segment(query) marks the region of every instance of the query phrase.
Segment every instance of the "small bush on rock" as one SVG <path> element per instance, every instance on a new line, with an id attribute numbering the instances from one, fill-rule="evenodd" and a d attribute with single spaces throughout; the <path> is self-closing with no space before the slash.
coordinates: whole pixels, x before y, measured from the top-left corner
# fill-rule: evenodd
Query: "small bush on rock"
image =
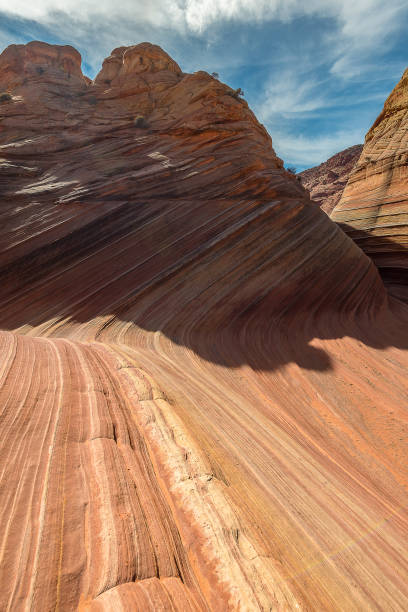
<path id="1" fill-rule="evenodd" d="M 144 116 L 143 115 L 139 115 L 134 118 L 134 123 L 135 127 L 145 129 L 149 127 L 149 125 Z"/>
<path id="2" fill-rule="evenodd" d="M 236 99 L 239 100 L 244 96 L 244 92 L 241 88 L 237 88 L 239 89 L 228 91 L 226 92 L 227 94 Z"/>
<path id="3" fill-rule="evenodd" d="M 8 93 L 7 92 L 4 92 L 0 93 L 0 103 L 1 103 L 13 100 L 12 99 L 12 96 Z"/>

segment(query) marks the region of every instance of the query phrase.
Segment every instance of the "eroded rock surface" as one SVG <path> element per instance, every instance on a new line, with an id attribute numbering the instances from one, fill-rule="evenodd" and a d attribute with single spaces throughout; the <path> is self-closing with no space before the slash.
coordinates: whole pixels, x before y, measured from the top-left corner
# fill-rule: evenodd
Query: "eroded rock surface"
<path id="1" fill-rule="evenodd" d="M 363 149 L 363 145 L 354 145 L 334 155 L 327 160 L 319 165 L 299 173 L 299 176 L 302 184 L 309 192 L 312 199 L 329 215 L 339 201 L 350 174 L 358 160 Z"/>
<path id="2" fill-rule="evenodd" d="M 310 199 L 297 180 L 284 170 L 265 131 L 246 104 L 231 89 L 205 73 L 185 74 L 160 48 L 146 43 L 113 51 L 93 84 L 78 72 L 77 54 L 71 48 L 32 43 L 7 49 L 0 57 L 0 88 L 12 97 L 0 105 L 1 334 L 0 397 L 2 436 L 1 610 L 282 610 L 407 609 L 408 601 L 406 419 L 407 307 L 389 296 L 372 261 Z"/>
<path id="3" fill-rule="evenodd" d="M 385 103 L 383 110 L 367 134 L 362 154 L 350 177 L 341 199 L 332 214 L 332 219 L 338 223 L 374 261 L 389 289 L 396 295 L 408 300 L 407 286 L 408 252 L 408 149 L 408 69 Z"/>

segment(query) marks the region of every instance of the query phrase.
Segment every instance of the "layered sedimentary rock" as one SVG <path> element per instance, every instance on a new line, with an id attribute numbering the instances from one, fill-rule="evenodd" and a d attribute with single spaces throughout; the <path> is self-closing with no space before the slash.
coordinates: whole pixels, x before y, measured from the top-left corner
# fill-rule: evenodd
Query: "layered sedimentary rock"
<path id="1" fill-rule="evenodd" d="M 407 299 L 408 237 L 408 139 L 407 135 L 408 121 L 408 69 L 385 103 L 383 110 L 367 134 L 362 154 L 350 177 L 341 199 L 332 214 L 332 219 L 338 223 L 374 261 L 388 287 L 394 294 Z"/>
<path id="2" fill-rule="evenodd" d="M 312 199 L 328 214 L 330 214 L 339 201 L 350 174 L 359 158 L 363 149 L 363 145 L 354 145 L 334 155 L 327 160 L 319 165 L 299 173 L 298 175 L 302 184 L 309 192 Z"/>
<path id="3" fill-rule="evenodd" d="M 373 263 L 316 205 L 275 155 L 268 134 L 236 92 L 203 72 L 187 74 L 160 48 L 146 43 L 113 51 L 93 83 L 80 74 L 75 50 L 32 43 L 7 49 L 0 58 L 0 89 L 8 95 L 0 105 L 1 207 L 1 363 L 0 376 L 2 496 L 0 609 L 18 610 L 283 610 L 406 609 L 408 602 L 406 422 L 407 308 L 388 295 Z"/>

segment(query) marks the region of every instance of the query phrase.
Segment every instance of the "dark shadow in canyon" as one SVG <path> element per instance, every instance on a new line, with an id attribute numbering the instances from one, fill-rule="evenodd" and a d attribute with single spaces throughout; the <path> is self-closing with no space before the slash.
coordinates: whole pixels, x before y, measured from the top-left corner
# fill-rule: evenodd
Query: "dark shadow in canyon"
<path id="1" fill-rule="evenodd" d="M 374 253 L 373 260 L 377 267 L 381 277 L 390 295 L 407 303 L 408 305 L 408 249 L 402 244 L 380 236 L 375 236 L 363 230 L 355 228 L 344 223 L 337 223 L 338 226 L 364 251 L 370 256 L 370 253 Z M 405 267 L 396 265 L 395 260 L 405 262 Z"/>
<path id="2" fill-rule="evenodd" d="M 331 370 L 332 364 L 330 353 L 309 343 L 316 339 L 338 339 L 349 335 L 361 343 L 379 350 L 392 346 L 402 349 L 408 349 L 408 306 L 392 297 L 389 307 L 380 309 L 375 315 L 370 310 L 370 295 L 366 296 L 367 311 L 349 311 L 333 303 L 324 304 L 325 285 L 319 288 L 320 278 L 309 288 L 304 288 L 294 303 L 291 295 L 280 295 L 280 285 L 270 290 L 260 283 L 259 289 L 264 295 L 257 298 L 256 290 L 252 290 L 252 298 L 243 305 L 238 291 L 223 298 L 225 280 L 211 278 L 211 253 L 205 255 L 209 270 L 199 268 L 195 277 L 184 268 L 170 273 L 163 279 L 158 278 L 157 283 L 144 286 L 143 277 L 115 294 L 116 276 L 110 276 L 108 261 L 98 261 L 98 249 L 108 247 L 112 261 L 116 261 L 117 245 L 135 220 L 126 205 L 120 214 L 116 211 L 81 230 L 22 258 L 0 270 L 0 329 L 13 330 L 26 324 L 35 327 L 52 319 L 70 318 L 73 324 L 83 324 L 97 317 L 105 318 L 96 337 L 97 341 L 115 342 L 114 326 L 120 322 L 129 323 L 149 332 L 160 332 L 176 344 L 186 347 L 207 361 L 231 368 L 246 364 L 256 370 L 272 371 L 289 362 L 297 363 L 301 368 L 317 371 Z M 320 302 L 318 308 L 304 306 L 311 294 Z M 120 341 L 132 346 L 134 328 Z M 251 283 L 250 275 L 242 286 L 243 294 Z M 154 257 L 150 265 L 152 276 L 155 271 Z M 132 265 L 137 262 L 138 254 L 135 250 Z M 255 267 L 251 273 L 255 278 L 259 272 Z M 109 235 L 104 231 L 109 220 Z M 383 248 L 389 246 L 384 238 Z"/>

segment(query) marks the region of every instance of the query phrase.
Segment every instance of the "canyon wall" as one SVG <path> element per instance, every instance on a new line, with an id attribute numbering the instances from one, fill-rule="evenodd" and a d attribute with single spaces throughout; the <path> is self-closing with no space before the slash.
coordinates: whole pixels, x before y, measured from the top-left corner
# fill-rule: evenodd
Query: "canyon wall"
<path id="1" fill-rule="evenodd" d="M 393 294 L 408 300 L 407 290 L 408 246 L 407 240 L 408 198 L 408 140 L 407 136 L 408 118 L 408 70 L 403 76 L 386 101 L 383 110 L 367 134 L 362 154 L 350 177 L 341 199 L 331 216 L 372 259 L 380 271 L 382 277 Z"/>

